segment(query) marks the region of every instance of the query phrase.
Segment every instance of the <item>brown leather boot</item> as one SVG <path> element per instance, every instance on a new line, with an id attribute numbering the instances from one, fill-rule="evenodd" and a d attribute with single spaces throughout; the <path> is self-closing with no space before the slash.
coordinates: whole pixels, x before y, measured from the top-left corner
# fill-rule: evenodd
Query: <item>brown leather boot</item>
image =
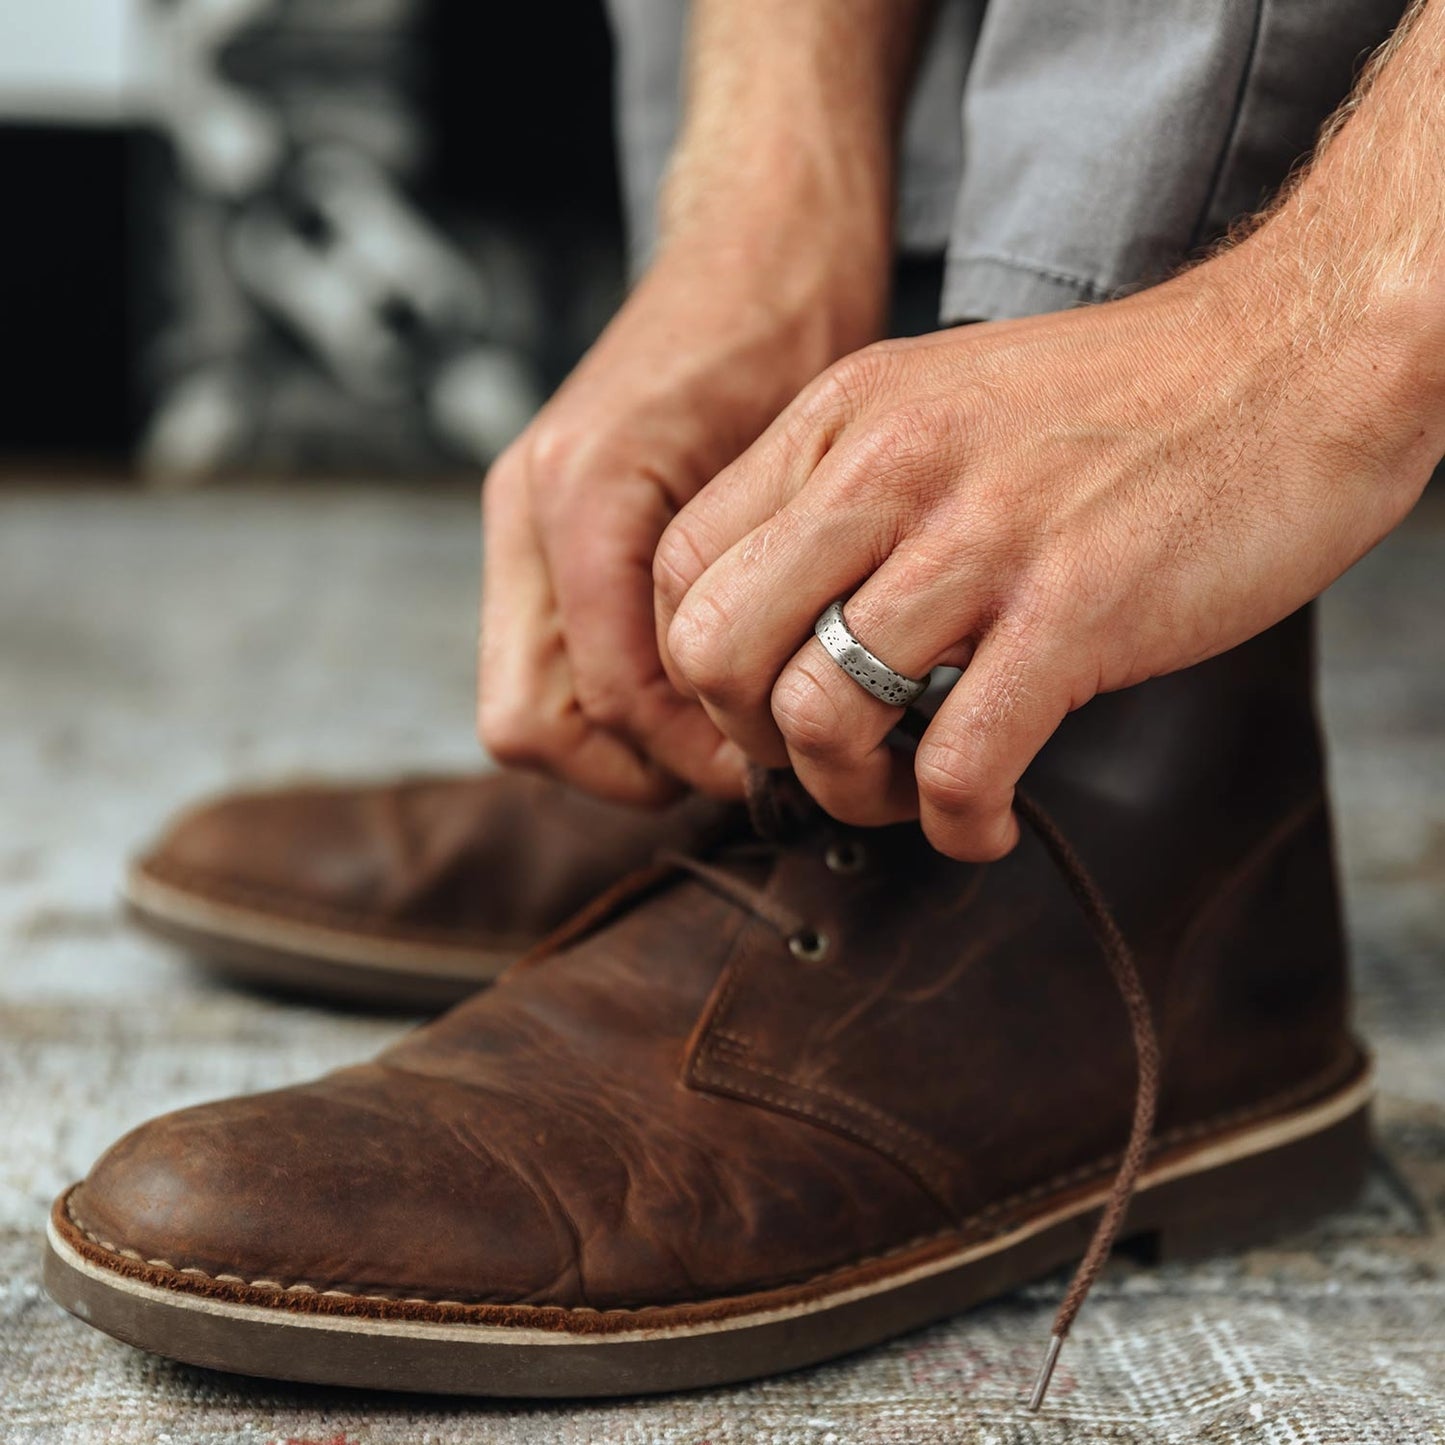
<path id="1" fill-rule="evenodd" d="M 1077 1258 L 1109 1198 L 1128 1206 L 1121 1232 L 1183 1251 L 1250 1237 L 1342 1203 L 1357 1188 L 1366 1158 L 1368 1065 L 1347 1029 L 1345 971 L 1310 673 L 1308 622 L 1302 614 L 1224 658 L 1097 702 L 1070 718 L 1027 782 L 1094 876 L 1134 951 L 1138 978 L 1065 843 L 1030 833 L 1006 861 L 978 868 L 938 857 L 912 825 L 859 833 L 790 805 L 763 822 L 770 841 L 735 839 L 704 862 L 680 858 L 637 876 L 478 997 L 366 1064 L 301 1087 L 174 1112 L 127 1135 L 54 1207 L 47 1285 L 62 1305 L 118 1338 L 191 1362 L 262 1376 L 400 1389 L 531 1396 L 623 1394 L 732 1381 L 822 1360 L 939 1318 Z"/>
<path id="2" fill-rule="evenodd" d="M 443 1007 L 475 991 L 591 899 L 668 846 L 686 851 L 704 845 L 732 810 L 695 796 L 657 813 L 606 804 L 538 776 L 506 772 L 474 776 L 421 778 L 374 785 L 311 784 L 225 795 L 184 812 L 130 868 L 124 891 L 129 913 L 138 923 L 226 974 L 286 990 L 420 1009 Z"/>

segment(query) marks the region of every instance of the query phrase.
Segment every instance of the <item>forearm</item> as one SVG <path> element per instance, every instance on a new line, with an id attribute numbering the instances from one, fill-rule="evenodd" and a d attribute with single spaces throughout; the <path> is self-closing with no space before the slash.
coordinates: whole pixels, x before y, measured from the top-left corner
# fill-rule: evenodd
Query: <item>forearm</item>
<path id="1" fill-rule="evenodd" d="M 1415 8 L 1367 70 L 1350 100 L 1327 128 L 1313 163 L 1281 197 L 1244 245 L 1271 289 L 1262 299 L 1276 310 L 1295 345 L 1298 363 L 1359 384 L 1362 399 L 1342 398 L 1346 413 L 1365 417 L 1389 445 L 1402 447 L 1427 469 L 1445 452 L 1445 3 L 1431 0 Z"/>
<path id="2" fill-rule="evenodd" d="M 691 21 L 684 121 L 660 202 L 661 246 L 702 244 L 754 267 L 771 268 L 782 283 L 797 260 L 811 271 L 837 272 L 829 283 L 874 311 L 882 306 L 891 251 L 897 130 L 912 72 L 922 23 L 932 0 L 696 0 Z"/>

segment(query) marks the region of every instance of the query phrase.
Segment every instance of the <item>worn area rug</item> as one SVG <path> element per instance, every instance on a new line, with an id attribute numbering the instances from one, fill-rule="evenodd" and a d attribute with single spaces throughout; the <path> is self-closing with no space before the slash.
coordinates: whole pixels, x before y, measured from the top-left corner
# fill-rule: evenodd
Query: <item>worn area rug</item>
<path id="1" fill-rule="evenodd" d="M 477 765 L 470 729 L 476 546 L 472 494 L 325 488 L 146 498 L 120 491 L 0 491 L 0 1421 L 3 1442 L 422 1445 L 426 1442 L 845 1445 L 849 1442 L 1277 1442 L 1281 1445 L 1411 1445 L 1445 1441 L 1445 624 L 1445 499 L 1436 498 L 1331 593 L 1325 609 L 1326 698 L 1358 981 L 1360 1027 L 1379 1055 L 1382 1094 L 1378 1154 L 1367 1194 L 1345 1215 L 1241 1256 L 1152 1270 L 1120 1259 L 1104 1276 L 1067 1347 L 1045 1412 L 1029 1417 L 1019 1401 L 1047 1339 L 1059 1278 L 852 1360 L 742 1388 L 597 1406 L 432 1400 L 274 1386 L 177 1366 L 120 1346 L 58 1311 L 38 1283 L 42 1232 L 48 1201 L 122 1131 L 155 1113 L 210 1097 L 285 1083 L 371 1054 L 406 1022 L 302 1007 L 226 989 L 126 930 L 113 908 L 121 861 L 172 807 L 208 788 L 291 775 Z"/>

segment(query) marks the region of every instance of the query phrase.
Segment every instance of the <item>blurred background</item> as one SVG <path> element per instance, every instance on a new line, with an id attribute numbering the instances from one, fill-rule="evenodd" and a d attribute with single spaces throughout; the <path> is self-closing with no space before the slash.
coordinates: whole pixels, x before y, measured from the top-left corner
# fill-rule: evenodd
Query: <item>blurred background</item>
<path id="1" fill-rule="evenodd" d="M 0 237 L 0 310 L 5 326 L 5 404 L 0 409 L 0 466 L 36 472 L 123 472 L 173 487 L 228 475 L 457 473 L 486 463 L 522 425 L 604 320 L 622 289 L 622 250 L 610 121 L 611 41 L 597 0 L 568 4 L 562 25 L 551 6 L 478 5 L 459 0 L 52 0 L 0 7 L 0 166 L 12 199 Z"/>

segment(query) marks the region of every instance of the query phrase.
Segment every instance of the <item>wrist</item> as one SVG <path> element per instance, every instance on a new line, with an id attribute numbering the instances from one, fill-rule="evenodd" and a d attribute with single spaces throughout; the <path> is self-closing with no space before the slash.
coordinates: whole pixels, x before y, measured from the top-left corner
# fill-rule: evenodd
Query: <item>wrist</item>
<path id="1" fill-rule="evenodd" d="M 684 267 L 702 266 L 726 290 L 728 272 L 737 276 L 731 294 L 754 299 L 822 336 L 817 368 L 877 338 L 884 327 L 890 278 L 898 132 L 928 5 L 925 0 L 857 0 L 846 5 L 775 0 L 697 0 L 690 10 L 685 117 L 659 198 L 659 262 L 681 256 Z"/>
<path id="2" fill-rule="evenodd" d="M 1415 501 L 1445 449 L 1445 297 L 1428 277 L 1394 265 L 1388 248 L 1360 235 L 1349 239 L 1300 210 L 1286 208 L 1238 246 L 1200 270 L 1219 266 L 1227 275 L 1224 289 L 1237 338 L 1254 338 L 1244 350 L 1290 414 L 1292 424 L 1311 433 L 1313 443 L 1341 469 L 1372 472 L 1378 486 L 1399 498 L 1401 514 Z"/>
<path id="3" fill-rule="evenodd" d="M 734 197 L 714 192 L 707 203 L 664 232 L 645 284 L 678 287 L 693 297 L 708 296 L 710 309 L 729 325 L 757 325 L 794 339 L 809 359 L 808 379 L 831 362 L 880 338 L 885 328 L 891 283 L 892 251 L 890 227 L 853 209 L 830 203 L 809 208 L 798 194 Z"/>

